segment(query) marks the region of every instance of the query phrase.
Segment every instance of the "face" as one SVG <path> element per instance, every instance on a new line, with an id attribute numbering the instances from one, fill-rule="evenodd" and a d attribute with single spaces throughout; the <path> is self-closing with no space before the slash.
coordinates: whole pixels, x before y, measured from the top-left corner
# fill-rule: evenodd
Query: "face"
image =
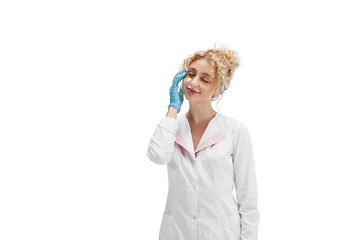
<path id="1" fill-rule="evenodd" d="M 191 102 L 196 102 L 211 101 L 212 97 L 215 93 L 216 87 L 216 81 L 213 67 L 211 65 L 206 59 L 199 59 L 193 62 L 192 62 L 188 69 L 187 74 L 183 80 L 182 87 L 183 92 L 187 100 Z"/>

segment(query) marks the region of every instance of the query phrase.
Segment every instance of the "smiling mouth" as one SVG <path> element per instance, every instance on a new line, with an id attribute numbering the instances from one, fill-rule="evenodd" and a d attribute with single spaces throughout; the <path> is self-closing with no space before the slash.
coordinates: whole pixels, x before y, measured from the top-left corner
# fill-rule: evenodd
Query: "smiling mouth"
<path id="1" fill-rule="evenodd" d="M 187 87 L 187 91 L 192 94 L 198 94 L 199 92 L 194 91 L 188 88 Z"/>

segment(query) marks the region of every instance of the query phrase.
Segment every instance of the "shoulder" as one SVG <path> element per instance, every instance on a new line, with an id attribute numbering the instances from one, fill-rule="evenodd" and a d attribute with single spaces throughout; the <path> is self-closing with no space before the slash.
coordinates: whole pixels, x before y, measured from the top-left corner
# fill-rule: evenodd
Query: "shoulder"
<path id="1" fill-rule="evenodd" d="M 220 121 L 222 122 L 223 126 L 230 127 L 234 130 L 239 131 L 237 130 L 245 129 L 247 128 L 244 122 L 242 121 L 229 116 L 228 116 L 218 113 Z"/>
<path id="2" fill-rule="evenodd" d="M 243 145 L 246 144 L 251 144 L 251 135 L 246 125 L 243 121 L 230 117 L 222 115 L 223 119 L 227 119 L 226 120 L 229 124 L 229 125 L 225 125 L 224 124 L 225 128 L 229 128 L 230 125 L 231 127 L 228 131 L 230 131 L 229 134 L 234 144 L 234 146 L 237 146 L 239 143 Z"/>
<path id="3" fill-rule="evenodd" d="M 178 119 L 176 119 L 179 124 L 185 121 L 186 117 L 186 115 L 184 114 L 181 115 L 176 118 Z"/>

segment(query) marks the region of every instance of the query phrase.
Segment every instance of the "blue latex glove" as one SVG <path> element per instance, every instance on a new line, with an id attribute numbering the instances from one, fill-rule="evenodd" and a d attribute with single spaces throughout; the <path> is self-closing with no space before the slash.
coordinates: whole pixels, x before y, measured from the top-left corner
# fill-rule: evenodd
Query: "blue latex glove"
<path id="1" fill-rule="evenodd" d="M 183 93 L 182 88 L 180 85 L 180 90 L 178 93 L 178 84 L 186 75 L 186 69 L 184 69 L 176 74 L 173 80 L 171 87 L 169 88 L 170 98 L 170 103 L 168 107 L 172 106 L 176 108 L 179 111 L 176 113 L 179 113 L 181 109 L 181 106 L 183 102 Z"/>

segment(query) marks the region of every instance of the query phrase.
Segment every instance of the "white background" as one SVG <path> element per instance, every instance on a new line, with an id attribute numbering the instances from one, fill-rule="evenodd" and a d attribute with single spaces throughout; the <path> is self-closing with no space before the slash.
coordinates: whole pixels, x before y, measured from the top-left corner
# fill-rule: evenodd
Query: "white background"
<path id="1" fill-rule="evenodd" d="M 360 209 L 359 204 L 360 116 L 359 112 L 360 48 L 359 24 L 360 18 L 357 1 L 284 1 L 45 1 L 13 1 L 0 2 L 0 240 L 19 239 L 158 239 L 158 233 L 167 195 L 167 167 L 154 164 L 145 156 L 149 141 L 157 125 L 166 114 L 169 101 L 168 90 L 182 60 L 195 51 L 214 46 L 215 42 L 226 43 L 242 55 L 242 67 L 236 72 L 232 85 L 214 110 L 244 122 L 251 133 L 256 163 L 260 214 L 259 239 L 293 240 L 314 239 L 360 239 L 358 228 Z M 185 99 L 180 115 L 187 112 L 189 103 Z"/>

